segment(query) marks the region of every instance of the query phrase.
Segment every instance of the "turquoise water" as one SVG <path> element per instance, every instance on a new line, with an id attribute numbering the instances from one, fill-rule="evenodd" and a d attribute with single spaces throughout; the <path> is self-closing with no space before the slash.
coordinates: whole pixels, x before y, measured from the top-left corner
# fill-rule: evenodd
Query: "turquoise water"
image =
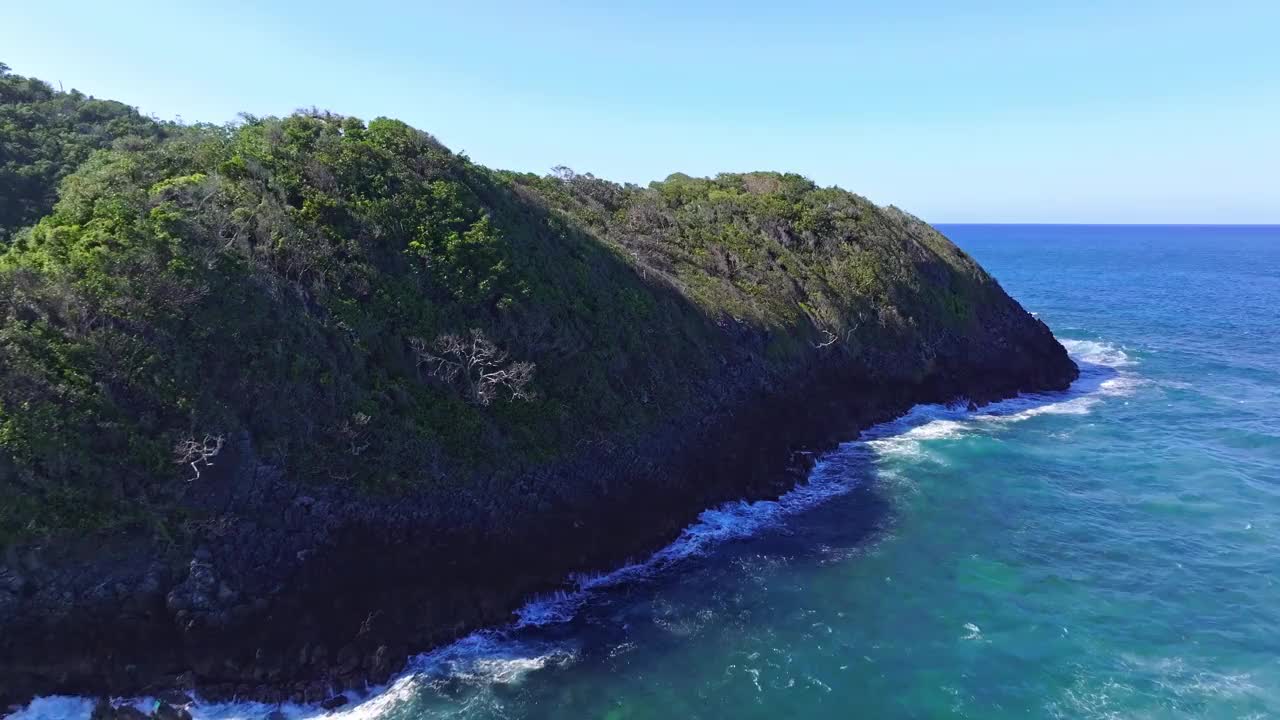
<path id="1" fill-rule="evenodd" d="M 374 718 L 1262 718 L 1280 715 L 1280 228 L 957 226 L 943 229 L 998 277 L 1009 292 L 1048 323 L 1082 365 L 1082 379 L 1068 394 L 1017 399 L 976 412 L 928 406 L 840 448 L 818 466 L 811 481 L 777 503 L 737 504 L 714 510 L 659 556 L 605 577 L 579 579 L 576 590 L 529 605 L 513 627 L 478 635 L 416 660 L 414 671 L 340 714 Z M 87 713 L 85 701 L 45 699 L 25 714 L 30 718 Z M 197 717 L 261 717 L 268 709 L 244 704 L 198 708 Z M 288 708 L 289 715 L 316 714 L 314 709 Z"/>

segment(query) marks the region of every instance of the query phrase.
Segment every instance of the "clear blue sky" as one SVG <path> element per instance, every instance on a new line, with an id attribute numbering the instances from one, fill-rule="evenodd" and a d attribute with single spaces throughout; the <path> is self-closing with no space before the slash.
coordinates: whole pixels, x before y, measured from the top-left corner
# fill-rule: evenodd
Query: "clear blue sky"
<path id="1" fill-rule="evenodd" d="M 645 183 L 676 171 L 700 175 L 755 169 L 791 170 L 911 210 L 931 221 L 1078 222 L 1280 222 L 1280 0 L 1202 2 L 1127 0 L 1096 2 L 908 0 L 897 2 L 654 2 L 607 10 L 595 2 L 211 2 L 59 1 L 11 3 L 0 21 L 0 59 L 17 71 L 131 103 L 159 117 L 223 122 L 239 113 L 280 114 L 309 105 L 367 118 L 384 115 L 405 119 L 483 164 L 542 173 L 559 164 L 617 180 Z"/>

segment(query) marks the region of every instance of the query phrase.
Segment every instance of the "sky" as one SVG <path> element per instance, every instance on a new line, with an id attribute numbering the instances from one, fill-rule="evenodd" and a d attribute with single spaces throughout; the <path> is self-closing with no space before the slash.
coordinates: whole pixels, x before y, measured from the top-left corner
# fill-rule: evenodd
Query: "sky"
<path id="1" fill-rule="evenodd" d="M 277 115 L 312 106 L 369 119 L 383 115 L 403 119 L 484 165 L 543 174 L 558 164 L 609 179 L 644 184 L 678 171 L 694 175 L 756 170 L 791 171 L 903 208 L 934 222 L 1280 223 L 1280 0 L 1058 2 L 933 0 L 740 2 L 657 0 L 645 3 L 547 2 L 271 1 L 169 2 L 48 0 L 13 4 L 0 17 L 0 59 L 15 72 L 128 103 L 164 119 L 228 122 L 240 114 Z"/>

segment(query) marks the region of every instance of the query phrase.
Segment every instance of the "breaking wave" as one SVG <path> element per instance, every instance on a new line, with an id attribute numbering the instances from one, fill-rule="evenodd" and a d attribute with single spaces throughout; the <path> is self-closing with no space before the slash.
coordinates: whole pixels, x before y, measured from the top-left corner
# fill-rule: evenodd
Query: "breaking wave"
<path id="1" fill-rule="evenodd" d="M 1080 368 L 1080 376 L 1067 391 L 1051 393 L 1027 393 L 971 411 L 963 404 L 942 405 L 934 404 L 916 406 L 902 417 L 867 430 L 859 439 L 873 448 L 879 455 L 896 454 L 917 454 L 923 441 L 954 438 L 981 432 L 989 432 L 1003 425 L 1020 422 L 1042 415 L 1085 415 L 1105 399 L 1130 395 L 1144 382 L 1130 367 L 1137 363 L 1123 349 L 1102 341 L 1080 340 L 1060 340 Z"/>

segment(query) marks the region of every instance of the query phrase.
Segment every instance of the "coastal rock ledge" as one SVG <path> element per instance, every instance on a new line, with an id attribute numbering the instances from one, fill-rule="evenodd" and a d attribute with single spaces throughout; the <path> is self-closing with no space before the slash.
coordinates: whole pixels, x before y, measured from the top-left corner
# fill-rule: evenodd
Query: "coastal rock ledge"
<path id="1" fill-rule="evenodd" d="M 0 709 L 48 694 L 165 698 L 165 720 L 182 720 L 183 696 L 339 704 L 345 691 L 388 681 L 411 655 L 505 622 L 528 598 L 561 589 L 570 573 L 608 570 L 667 544 L 703 510 L 728 500 L 774 498 L 804 479 L 815 455 L 922 402 L 986 403 L 1021 393 L 1064 390 L 1079 371 L 1045 324 L 1025 311 L 975 262 L 925 222 L 793 175 L 754 173 L 698 178 L 676 175 L 642 189 L 561 170 L 544 177 L 485 169 L 402 123 L 312 112 L 225 128 L 166 126 L 95 155 L 62 183 L 59 203 L 33 227 L 16 232 L 0 263 Z M 99 705 L 102 719 L 128 717 L 132 709 Z"/>

